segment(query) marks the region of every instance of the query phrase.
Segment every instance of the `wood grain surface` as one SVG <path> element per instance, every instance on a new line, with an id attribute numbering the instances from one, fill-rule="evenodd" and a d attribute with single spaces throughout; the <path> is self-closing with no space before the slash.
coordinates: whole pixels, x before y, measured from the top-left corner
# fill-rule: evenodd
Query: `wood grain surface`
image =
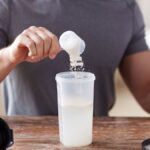
<path id="1" fill-rule="evenodd" d="M 67 148 L 62 145 L 59 141 L 58 120 L 58 118 L 49 116 L 50 117 L 26 117 L 24 116 L 12 117 L 0 116 L 8 122 L 10 127 L 14 130 L 14 136 L 15 144 L 8 150 L 69 150 L 67 149 L 74 150 L 129 150 L 141 150 L 141 142 L 145 139 L 150 138 L 150 119 L 148 118 L 116 118 L 106 117 L 94 118 L 93 139 L 93 144 L 90 145 L 85 147 L 75 148 Z"/>

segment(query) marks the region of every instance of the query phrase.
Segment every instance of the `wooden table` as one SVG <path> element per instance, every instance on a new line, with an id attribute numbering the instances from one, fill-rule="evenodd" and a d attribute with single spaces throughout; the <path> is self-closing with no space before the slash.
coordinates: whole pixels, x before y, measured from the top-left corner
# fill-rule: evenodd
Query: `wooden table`
<path id="1" fill-rule="evenodd" d="M 150 138 L 150 119 L 148 118 L 121 118 L 101 117 L 99 118 L 94 118 L 93 140 L 93 144 L 86 147 L 78 148 L 73 148 L 70 150 L 80 150 L 78 149 L 85 150 L 141 150 L 141 143 L 144 139 L 149 138 Z M 14 130 L 14 136 L 15 144 L 9 149 L 12 150 L 68 150 L 68 148 L 66 148 L 61 144 L 59 143 L 58 124 L 57 117 L 25 117 L 22 116 L 18 117 L 1 117 L 4 119 L 8 122 L 10 127 Z"/>

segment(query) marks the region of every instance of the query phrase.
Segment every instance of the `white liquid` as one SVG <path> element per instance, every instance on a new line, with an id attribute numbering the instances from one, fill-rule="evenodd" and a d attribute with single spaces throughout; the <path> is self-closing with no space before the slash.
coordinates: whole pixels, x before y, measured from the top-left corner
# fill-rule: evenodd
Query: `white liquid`
<path id="1" fill-rule="evenodd" d="M 75 147 L 84 146 L 88 145 L 92 143 L 92 137 L 93 119 L 93 105 L 91 104 L 87 104 L 89 105 L 73 106 L 60 106 L 59 104 L 59 125 L 60 137 L 60 141 L 66 146 L 71 147 Z"/>

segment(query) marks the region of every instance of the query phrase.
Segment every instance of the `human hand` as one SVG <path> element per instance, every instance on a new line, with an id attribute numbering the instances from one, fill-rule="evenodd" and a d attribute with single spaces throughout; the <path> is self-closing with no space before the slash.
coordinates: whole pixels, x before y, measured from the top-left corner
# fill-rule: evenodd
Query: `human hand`
<path id="1" fill-rule="evenodd" d="M 10 62 L 17 64 L 22 62 L 25 61 L 32 62 L 36 62 L 41 60 L 45 58 L 45 57 L 49 57 L 50 59 L 54 59 L 59 52 L 60 52 L 60 48 L 58 40 L 58 38 L 52 33 L 45 28 L 43 27 L 38 27 L 32 26 L 25 30 L 19 35 L 17 37 L 14 41 L 8 48 L 8 54 Z"/>

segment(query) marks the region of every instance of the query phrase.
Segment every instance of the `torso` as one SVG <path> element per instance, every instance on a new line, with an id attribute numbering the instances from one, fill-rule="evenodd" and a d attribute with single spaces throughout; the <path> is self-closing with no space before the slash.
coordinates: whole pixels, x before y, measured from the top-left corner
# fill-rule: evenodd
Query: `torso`
<path id="1" fill-rule="evenodd" d="M 83 60 L 85 64 L 86 71 L 94 72 L 96 76 L 95 95 L 95 109 L 94 111 L 95 115 L 107 115 L 108 108 L 112 105 L 114 98 L 113 75 L 115 70 L 124 56 L 124 54 L 132 35 L 132 16 L 129 8 L 125 1 L 117 0 L 46 0 L 12 0 L 11 9 L 11 16 L 9 32 L 9 39 L 11 44 L 15 37 L 25 29 L 32 25 L 45 27 L 59 37 L 61 33 L 67 30 L 73 30 L 86 41 L 86 49 L 83 55 Z M 8 107 L 12 107 L 8 113 L 13 114 L 33 114 L 38 115 L 57 114 L 57 105 L 56 88 L 55 77 L 56 73 L 69 70 L 69 60 L 67 55 L 65 52 L 61 52 L 59 56 L 53 61 L 47 59 L 36 64 L 31 64 L 26 62 L 19 65 L 10 75 L 7 80 L 7 82 L 11 82 L 11 86 L 13 90 L 8 89 L 7 93 L 13 93 L 15 88 L 20 84 L 20 89 L 11 97 L 9 97 L 8 103 Z M 22 106 L 26 107 L 28 109 L 21 109 Z M 11 99 L 14 103 L 9 104 Z"/>

